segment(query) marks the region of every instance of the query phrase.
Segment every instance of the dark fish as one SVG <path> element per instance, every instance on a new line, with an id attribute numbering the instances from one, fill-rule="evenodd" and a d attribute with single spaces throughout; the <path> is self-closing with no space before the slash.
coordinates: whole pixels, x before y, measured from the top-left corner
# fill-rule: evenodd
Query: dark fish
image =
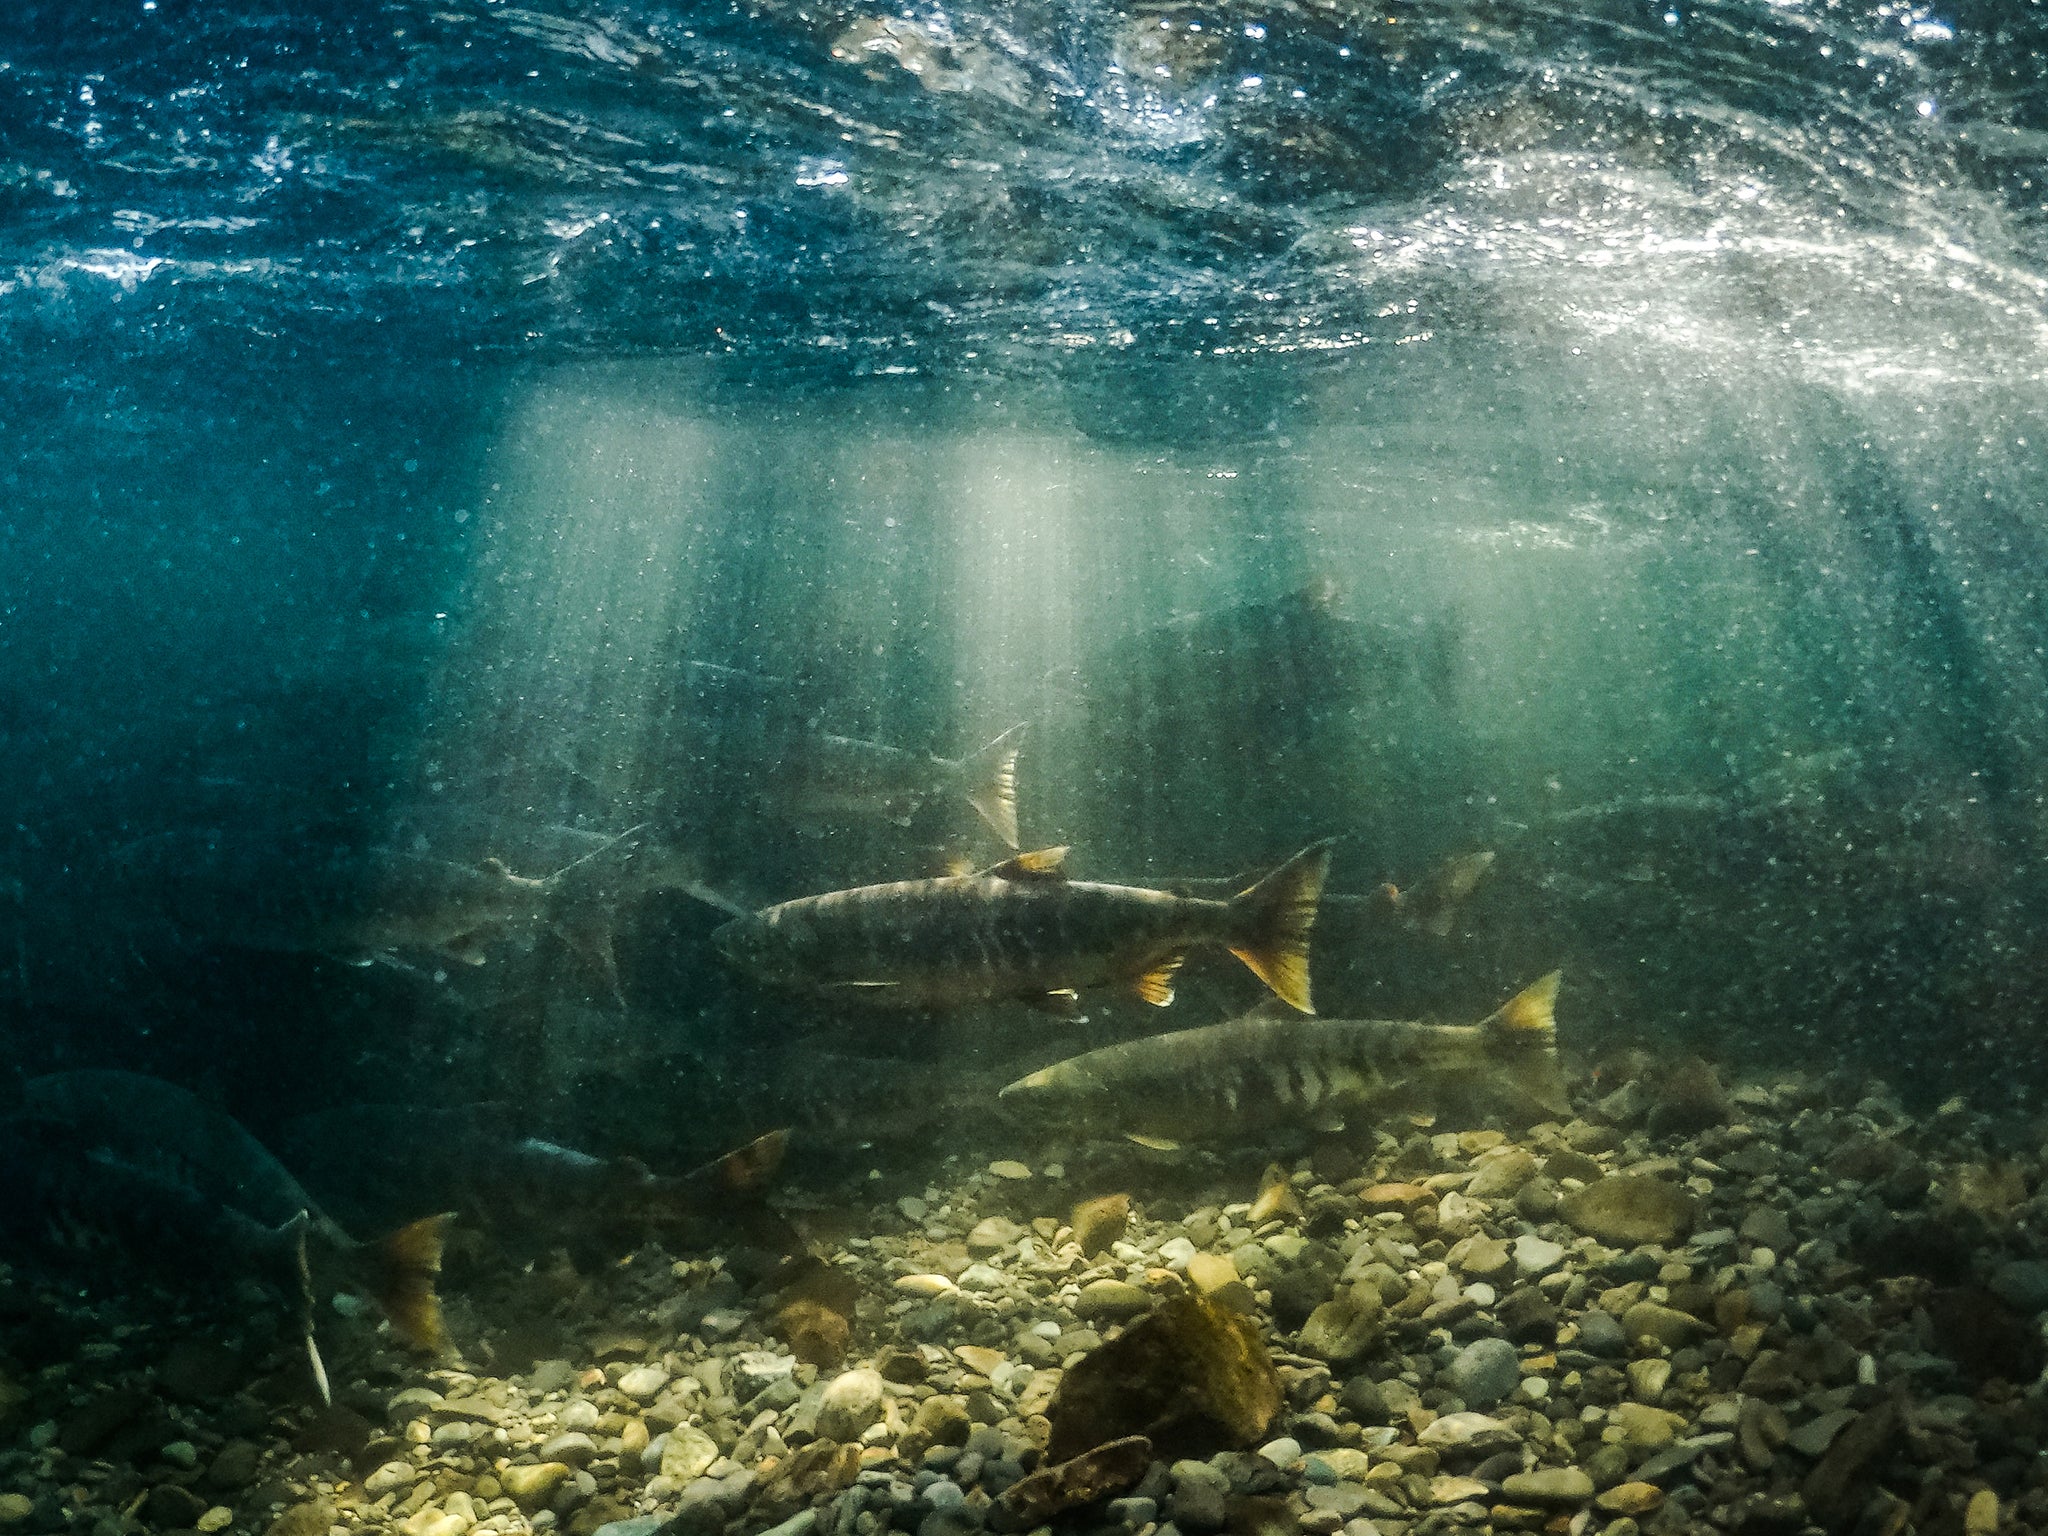
<path id="1" fill-rule="evenodd" d="M 1403 890 L 1390 885 L 1383 889 L 1395 914 L 1407 927 L 1439 937 L 1448 937 L 1466 901 L 1488 874 L 1496 860 L 1495 852 L 1489 850 L 1448 858 L 1416 884 Z"/>
<path id="2" fill-rule="evenodd" d="M 1201 1028 L 1131 1040 L 1059 1062 L 1007 1085 L 1000 1097 L 1023 1112 L 1165 1143 L 1233 1137 L 1283 1127 L 1327 1127 L 1402 1111 L 1448 1113 L 1531 1123 L 1570 1114 L 1556 1055 L 1553 1006 L 1560 977 L 1555 971 L 1531 985 L 1482 1022 L 1469 1026 L 1257 1015 Z"/>
<path id="3" fill-rule="evenodd" d="M 470 965 L 483 964 L 492 942 L 519 928 L 551 926 L 609 982 L 614 976 L 610 950 L 610 917 L 641 846 L 636 830 L 612 839 L 545 878 L 519 876 L 496 856 L 468 864 L 416 849 L 368 843 L 329 828 L 291 829 L 276 833 L 240 826 L 163 833 L 127 846 L 115 855 L 111 871 L 127 892 L 189 936 L 255 950 L 320 954 L 359 965 L 394 956 L 423 953 Z"/>
<path id="4" fill-rule="evenodd" d="M 1158 1007 L 1173 1001 L 1172 978 L 1191 946 L 1214 943 L 1230 949 L 1292 1008 L 1311 1013 L 1307 947 L 1329 861 L 1329 843 L 1309 847 L 1228 901 L 1175 896 L 1155 889 L 1068 880 L 1063 870 L 1063 847 L 1019 855 L 983 873 L 862 887 L 786 902 L 720 927 L 713 939 L 730 962 L 764 980 L 828 996 L 908 1008 L 945 1008 L 1011 997 L 1065 1013 L 1075 1009 L 1079 989 L 1122 985 Z"/>
<path id="5" fill-rule="evenodd" d="M 1006 845 L 1017 847 L 1016 764 L 1026 726 L 1018 725 L 963 759 L 945 759 L 859 738 L 810 732 L 784 746 L 767 772 L 769 800 L 783 813 L 803 819 L 843 814 L 878 814 L 906 824 L 925 803 L 950 798 L 965 799 Z"/>
<path id="6" fill-rule="evenodd" d="M 359 1243 L 319 1207 L 280 1162 L 236 1121 L 170 1083 L 128 1072 L 95 1070 L 41 1076 L 24 1084 L 24 1123 L 47 1136 L 52 1151 L 37 1161 L 35 1178 L 11 1184 L 15 1218 L 32 1228 L 39 1217 L 98 1227 L 127 1241 L 138 1260 L 152 1255 L 137 1248 L 171 1225 L 182 1229 L 184 1249 L 218 1247 L 214 1266 L 274 1277 L 296 1250 L 307 1297 L 340 1286 L 364 1290 L 378 1303 L 399 1339 L 415 1349 L 442 1354 L 448 1346 L 433 1280 L 440 1267 L 446 1215 L 416 1221 L 373 1243 Z"/>
<path id="7" fill-rule="evenodd" d="M 648 1238 L 662 1238 L 758 1200 L 782 1163 L 788 1133 L 775 1131 L 688 1173 L 660 1176 L 634 1158 L 605 1159 L 508 1129 L 509 1112 L 501 1107 L 353 1106 L 301 1117 L 286 1128 L 279 1145 L 323 1203 L 364 1228 L 409 1221 L 433 1212 L 454 1211 L 491 1231 L 508 1248 L 529 1251 L 555 1246 L 628 1248 Z"/>

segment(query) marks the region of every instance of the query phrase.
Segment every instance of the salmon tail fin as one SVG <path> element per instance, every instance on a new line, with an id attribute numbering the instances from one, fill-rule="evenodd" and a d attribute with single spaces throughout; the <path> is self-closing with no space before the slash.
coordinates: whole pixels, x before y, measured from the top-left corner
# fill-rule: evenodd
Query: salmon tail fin
<path id="1" fill-rule="evenodd" d="M 961 760 L 957 766 L 962 782 L 962 793 L 1008 848 L 1020 846 L 1016 802 L 1016 765 L 1027 725 L 1020 724 L 1009 729 L 980 750 Z"/>
<path id="2" fill-rule="evenodd" d="M 1227 947 L 1283 1000 L 1300 1013 L 1313 1014 L 1309 973 L 1309 942 L 1329 864 L 1332 842 L 1325 840 L 1306 848 L 1234 898 L 1228 907 Z"/>
<path id="3" fill-rule="evenodd" d="M 450 1349 L 434 1279 L 441 1269 L 447 1229 L 454 1218 L 453 1212 L 420 1219 L 395 1231 L 370 1246 L 373 1263 L 372 1286 L 374 1296 L 397 1336 L 410 1348 L 433 1355 L 444 1355 Z"/>
<path id="4" fill-rule="evenodd" d="M 1553 971 L 1522 990 L 1479 1025 L 1485 1039 L 1495 1052 L 1491 1067 L 1515 1085 L 1524 1100 L 1543 1114 L 1558 1120 L 1569 1119 L 1571 1112 L 1568 1089 L 1558 1062 L 1554 1005 L 1561 979 L 1561 971 Z"/>
<path id="5" fill-rule="evenodd" d="M 1497 1043 L 1523 1048 L 1535 1047 L 1552 1053 L 1556 1047 L 1554 1006 L 1561 980 L 1561 971 L 1553 971 L 1527 986 L 1481 1023 Z"/>

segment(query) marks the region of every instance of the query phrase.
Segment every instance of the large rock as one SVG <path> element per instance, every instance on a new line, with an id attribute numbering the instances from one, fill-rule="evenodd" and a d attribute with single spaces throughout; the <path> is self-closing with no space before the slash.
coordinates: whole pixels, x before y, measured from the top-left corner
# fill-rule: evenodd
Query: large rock
<path id="1" fill-rule="evenodd" d="M 1106 1443 L 1071 1459 L 1040 1469 L 1014 1484 L 999 1497 L 990 1511 L 989 1524 L 996 1531 L 1025 1531 L 1050 1523 L 1055 1516 L 1130 1488 L 1144 1476 L 1152 1457 L 1151 1443 L 1143 1437 L 1130 1437 Z"/>
<path id="2" fill-rule="evenodd" d="M 1563 1196 L 1559 1212 L 1577 1230 L 1613 1247 L 1630 1248 L 1651 1244 L 1670 1245 L 1691 1232 L 1698 1201 L 1689 1191 L 1665 1180 L 1645 1176 L 1624 1175 L 1605 1178 Z"/>
<path id="3" fill-rule="evenodd" d="M 1184 1295 L 1164 1302 L 1113 1340 L 1088 1353 L 1066 1371 L 1046 1412 L 1051 1425 L 1046 1455 L 1058 1463 L 1111 1441 L 1143 1434 L 1164 1457 L 1199 1457 L 1252 1445 L 1264 1432 L 1283 1403 L 1282 1387 L 1254 1322 L 1198 1295 Z"/>

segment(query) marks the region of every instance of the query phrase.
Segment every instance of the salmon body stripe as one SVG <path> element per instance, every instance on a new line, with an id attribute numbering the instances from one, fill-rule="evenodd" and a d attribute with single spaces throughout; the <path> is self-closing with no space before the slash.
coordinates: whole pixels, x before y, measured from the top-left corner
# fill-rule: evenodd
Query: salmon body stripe
<path id="1" fill-rule="evenodd" d="M 1022 881 L 976 875 L 862 887 L 784 903 L 727 926 L 723 946 L 740 964 L 774 982 L 809 989 L 872 993 L 861 1000 L 887 1005 L 934 1006 L 1106 985 L 1137 976 L 1195 944 L 1224 941 L 1228 908 L 1224 902 L 1182 898 L 1141 888 L 1062 880 Z"/>

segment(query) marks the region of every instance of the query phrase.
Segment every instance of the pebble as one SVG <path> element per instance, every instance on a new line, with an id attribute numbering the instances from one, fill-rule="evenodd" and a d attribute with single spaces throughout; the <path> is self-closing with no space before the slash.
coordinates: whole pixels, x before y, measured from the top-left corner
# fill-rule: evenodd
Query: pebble
<path id="1" fill-rule="evenodd" d="M 698 1426 L 685 1422 L 656 1443 L 662 1446 L 658 1461 L 660 1474 L 680 1484 L 689 1482 L 703 1475 L 720 1457 L 718 1445 Z"/>
<path id="2" fill-rule="evenodd" d="M 1290 1436 L 1273 1440 L 1259 1448 L 1258 1454 L 1278 1467 L 1285 1469 L 1302 1458 L 1302 1445 Z"/>
<path id="3" fill-rule="evenodd" d="M 822 1438 L 844 1443 L 858 1440 L 862 1433 L 880 1418 L 884 1389 L 882 1377 L 872 1369 L 862 1368 L 844 1372 L 829 1384 L 819 1401 L 816 1419 L 817 1431 Z"/>
<path id="4" fill-rule="evenodd" d="M 363 1484 L 364 1492 L 374 1499 L 403 1488 L 409 1488 L 421 1476 L 418 1470 L 408 1461 L 394 1460 L 379 1466 L 365 1478 Z"/>
<path id="5" fill-rule="evenodd" d="M 12 1525 L 27 1520 L 34 1511 L 34 1501 L 21 1493 L 0 1493 L 0 1525 Z"/>
<path id="6" fill-rule="evenodd" d="M 577 1431 L 570 1431 L 554 1436 L 541 1446 L 539 1454 L 543 1461 L 560 1461 L 579 1468 L 597 1457 L 598 1447 L 590 1435 Z"/>
<path id="7" fill-rule="evenodd" d="M 1559 1243 L 1531 1234 L 1523 1234 L 1517 1238 L 1513 1246 L 1513 1260 L 1517 1272 L 1525 1278 L 1535 1278 L 1553 1271 L 1564 1260 L 1567 1250 Z"/>
<path id="8" fill-rule="evenodd" d="M 1150 1311 L 1156 1299 L 1153 1294 L 1127 1282 L 1111 1279 L 1100 1279 L 1083 1286 L 1073 1310 L 1077 1316 L 1090 1321 L 1101 1320 L 1120 1321 Z"/>
<path id="9" fill-rule="evenodd" d="M 1632 1361 L 1627 1368 L 1631 1393 L 1638 1403 L 1656 1404 L 1671 1378 L 1672 1368 L 1668 1360 L 1654 1357 Z"/>
<path id="10" fill-rule="evenodd" d="M 1020 1181 L 1032 1179 L 1034 1175 L 1029 1166 L 1014 1160 L 996 1160 L 988 1165 L 988 1172 L 997 1178 L 1012 1181 Z"/>
<path id="11" fill-rule="evenodd" d="M 1654 1483 L 1639 1481 L 1621 1482 L 1600 1492 L 1594 1500 L 1595 1507 L 1604 1513 L 1632 1517 L 1651 1513 L 1661 1506 L 1665 1497 L 1663 1490 Z"/>
<path id="12" fill-rule="evenodd" d="M 649 1403 L 656 1399 L 669 1382 L 668 1373 L 655 1365 L 643 1365 L 629 1370 L 620 1377 L 617 1386 L 621 1393 L 639 1403 Z"/>
<path id="13" fill-rule="evenodd" d="M 1625 1355 L 1628 1348 L 1628 1335 L 1620 1320 L 1605 1311 L 1589 1310 L 1579 1321 L 1578 1346 L 1591 1355 L 1612 1359 Z"/>
<path id="14" fill-rule="evenodd" d="M 513 1499 L 520 1509 L 530 1514 L 548 1501 L 555 1491 L 574 1477 L 574 1469 L 562 1463 L 540 1463 L 529 1465 L 513 1465 L 507 1467 L 498 1475 L 506 1495 Z"/>
<path id="15" fill-rule="evenodd" d="M 1221 1530 L 1227 1518 L 1226 1502 L 1231 1490 L 1230 1480 L 1224 1472 L 1203 1462 L 1183 1460 L 1171 1466 L 1172 1491 L 1166 1502 L 1165 1514 L 1183 1531 L 1204 1532 Z"/>
<path id="16" fill-rule="evenodd" d="M 1537 1469 L 1513 1474 L 1503 1479 L 1502 1492 L 1509 1503 L 1545 1506 L 1582 1504 L 1594 1496 L 1595 1485 L 1587 1472 L 1575 1467 Z"/>
<path id="17" fill-rule="evenodd" d="M 1482 1338 L 1469 1343 L 1442 1374 L 1443 1386 L 1469 1406 L 1483 1408 L 1501 1401 L 1514 1391 L 1520 1380 L 1520 1356 L 1515 1347 L 1501 1338 Z"/>

